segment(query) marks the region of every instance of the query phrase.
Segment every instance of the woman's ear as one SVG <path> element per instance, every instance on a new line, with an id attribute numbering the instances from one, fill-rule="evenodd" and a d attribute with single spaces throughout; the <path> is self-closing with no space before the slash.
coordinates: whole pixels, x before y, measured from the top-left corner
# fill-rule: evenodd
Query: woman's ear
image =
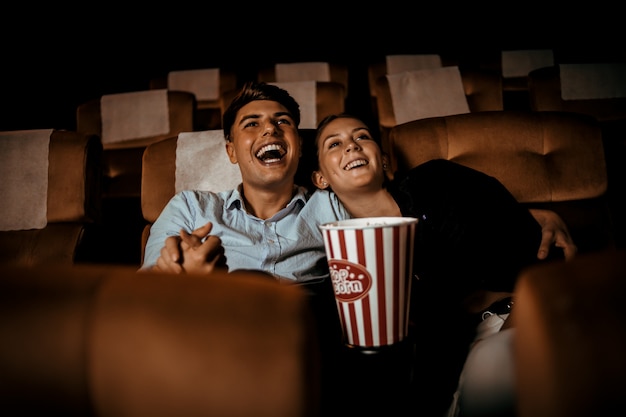
<path id="1" fill-rule="evenodd" d="M 225 145 L 226 151 L 228 155 L 230 162 L 234 164 L 237 164 L 238 162 L 234 148 L 234 147 L 231 141 L 227 141 Z"/>
<path id="2" fill-rule="evenodd" d="M 383 171 L 388 171 L 390 166 L 389 159 L 388 155 L 386 153 L 381 156 L 382 162 Z"/>
<path id="3" fill-rule="evenodd" d="M 322 175 L 319 171 L 313 171 L 311 175 L 311 180 L 314 186 L 320 189 L 326 189 L 329 185 L 324 179 Z"/>
<path id="4" fill-rule="evenodd" d="M 382 156 L 382 161 L 383 173 L 384 173 L 387 180 L 392 181 L 394 178 L 394 174 L 392 171 L 390 164 L 390 159 L 388 155 L 389 154 L 384 153 Z"/>

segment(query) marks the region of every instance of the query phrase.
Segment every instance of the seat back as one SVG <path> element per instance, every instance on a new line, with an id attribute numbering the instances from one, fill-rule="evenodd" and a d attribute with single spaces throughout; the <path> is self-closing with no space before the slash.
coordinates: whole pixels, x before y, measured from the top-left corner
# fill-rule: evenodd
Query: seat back
<path id="1" fill-rule="evenodd" d="M 616 224 L 618 245 L 626 247 L 626 199 L 624 195 L 626 188 L 626 110 L 626 63 L 589 63 L 587 64 L 562 64 L 534 70 L 529 73 L 529 92 L 531 109 L 537 111 L 566 111 L 590 115 L 598 120 L 602 129 L 608 174 L 610 207 Z"/>
<path id="2" fill-rule="evenodd" d="M 72 267 L 0 267 L 0 332 L 3 342 L 0 348 L 0 384 L 3 388 L 0 407 L 7 415 L 126 416 L 223 415 L 236 416 L 318 416 L 320 388 L 319 368 L 320 356 L 314 319 L 304 290 L 297 286 L 280 285 L 265 274 L 251 271 L 214 272 L 210 280 L 202 276 L 171 276 L 163 273 L 137 272 L 134 267 L 81 265 Z"/>
<path id="3" fill-rule="evenodd" d="M 377 60 L 367 65 L 367 70 L 369 94 L 372 104 L 372 110 L 376 119 L 378 116 L 377 101 L 377 90 L 376 85 L 379 78 L 384 77 L 388 74 L 392 74 L 407 71 L 435 68 L 439 68 L 445 65 L 453 65 L 448 63 L 444 62 L 440 54 L 392 54 L 384 56 L 384 60 Z"/>
<path id="4" fill-rule="evenodd" d="M 237 88 L 237 74 L 231 70 L 217 67 L 215 68 L 189 69 L 170 71 L 164 76 L 152 78 L 150 82 L 150 89 L 167 89 L 177 91 L 185 91 L 193 93 L 196 99 L 195 131 L 222 129 L 221 98 L 224 94 Z"/>
<path id="5" fill-rule="evenodd" d="M 626 349 L 626 315 L 621 307 L 626 297 L 626 252 L 622 249 L 579 256 L 570 262 L 538 265 L 522 272 L 517 282 L 513 319 L 516 333 L 513 342 L 517 412 L 518 417 L 577 417 L 611 414 L 622 406 L 626 382 L 623 376 L 626 372 L 626 362 L 623 354 Z"/>
<path id="6" fill-rule="evenodd" d="M 400 173 L 429 160 L 441 158 L 451 160 L 486 173 L 500 180 L 518 201 L 533 206 L 554 209 L 567 223 L 581 252 L 610 245 L 613 241 L 612 222 L 606 203 L 607 175 L 601 129 L 597 121 L 590 116 L 564 112 L 493 111 L 462 114 L 418 120 L 395 126 L 390 133 L 392 166 Z"/>
<path id="7" fill-rule="evenodd" d="M 145 147 L 149 144 L 174 136 L 183 131 L 192 131 L 194 127 L 195 97 L 193 93 L 182 91 L 158 90 L 146 90 L 127 93 L 110 94 L 80 104 L 76 109 L 77 131 L 86 134 L 97 135 L 103 143 L 103 162 L 104 176 L 103 193 L 104 197 L 139 197 L 141 181 L 141 160 Z"/>
<path id="8" fill-rule="evenodd" d="M 349 91 L 349 69 L 345 64 L 321 61 L 322 62 L 300 62 L 278 63 L 268 66 L 260 68 L 257 74 L 257 80 L 270 83 L 277 82 L 315 81 L 328 82 L 335 82 L 341 84 L 343 87 L 344 100 L 348 95 Z"/>
<path id="9" fill-rule="evenodd" d="M 101 214 L 101 202 L 100 198 L 102 146 L 97 136 L 62 130 L 44 129 L 4 132 L 0 132 L 0 173 L 0 186 L 3 195 L 0 207 L 1 228 L 0 233 L 0 262 L 21 265 L 35 265 L 53 263 L 72 264 L 80 260 L 90 225 L 99 222 Z"/>
<path id="10" fill-rule="evenodd" d="M 553 49 L 515 49 L 513 50 L 503 50 L 500 54 L 500 68 L 503 78 L 503 87 L 505 91 L 528 91 L 528 74 L 535 69 L 546 67 L 553 66 L 555 62 Z"/>
<path id="11" fill-rule="evenodd" d="M 503 110 L 502 79 L 501 75 L 494 71 L 482 70 L 462 70 L 456 66 L 438 67 L 425 70 L 435 75 L 446 72 L 451 82 L 442 85 L 441 94 L 437 93 L 438 85 L 431 84 L 426 77 L 420 79 L 414 78 L 413 86 L 435 95 L 430 98 L 430 102 L 438 100 L 440 94 L 446 96 L 448 105 L 453 105 L 457 108 L 462 105 L 466 106 L 468 112 L 472 112 L 496 110 Z M 390 153 L 388 138 L 390 130 L 398 123 L 394 109 L 394 100 L 388 76 L 378 78 L 376 85 L 377 97 L 378 118 L 383 150 Z M 452 76 L 451 69 L 457 69 L 460 74 L 461 85 L 457 85 L 458 81 Z M 443 116 L 452 113 L 446 112 L 433 113 L 432 109 L 428 111 L 435 116 Z M 413 102 L 407 105 L 412 107 L 426 105 L 428 100 L 420 104 Z M 455 93 L 455 91 L 462 91 L 465 97 L 461 94 Z"/>
<path id="12" fill-rule="evenodd" d="M 228 158 L 225 148 L 225 141 L 222 129 L 209 131 L 189 132 L 181 132 L 177 137 L 171 138 L 149 145 L 144 152 L 142 165 L 141 208 L 142 214 L 146 222 L 141 239 L 142 243 L 141 260 L 152 223 L 156 220 L 167 203 L 177 192 L 189 189 L 210 191 L 217 192 L 236 188 L 241 181 L 241 176 L 238 165 L 232 164 Z"/>
<path id="13" fill-rule="evenodd" d="M 562 64 L 536 69 L 530 72 L 528 76 L 528 85 L 531 109 L 537 111 L 564 111 L 588 114 L 603 122 L 626 119 L 626 63 L 589 63 L 587 64 Z M 566 77 L 561 77 L 562 72 Z"/>
<path id="14" fill-rule="evenodd" d="M 308 81 L 280 82 L 269 82 L 287 90 L 296 100 L 300 106 L 301 116 L 301 121 L 300 128 L 305 129 L 315 129 L 320 121 L 328 115 L 342 113 L 346 110 L 345 88 L 341 83 L 332 81 Z M 222 105 L 222 113 L 228 106 L 239 90 L 233 90 L 223 96 Z"/>

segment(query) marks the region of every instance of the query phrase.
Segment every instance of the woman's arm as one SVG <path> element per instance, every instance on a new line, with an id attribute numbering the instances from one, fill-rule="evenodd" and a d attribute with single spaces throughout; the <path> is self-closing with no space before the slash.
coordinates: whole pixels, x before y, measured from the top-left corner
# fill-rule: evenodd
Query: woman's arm
<path id="1" fill-rule="evenodd" d="M 541 226 L 542 230 L 542 238 L 537 255 L 538 259 L 545 259 L 548 255 L 552 246 L 555 246 L 562 249 L 566 260 L 570 260 L 574 258 L 578 250 L 572 239 L 567 226 L 561 217 L 553 211 L 542 209 L 529 209 L 530 212 Z"/>

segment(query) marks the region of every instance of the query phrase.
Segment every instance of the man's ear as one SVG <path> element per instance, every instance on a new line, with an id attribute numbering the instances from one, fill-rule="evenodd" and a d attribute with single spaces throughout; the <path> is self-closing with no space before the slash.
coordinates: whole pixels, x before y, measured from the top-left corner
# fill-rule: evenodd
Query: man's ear
<path id="1" fill-rule="evenodd" d="M 234 164 L 237 164 L 238 162 L 235 151 L 234 146 L 231 141 L 226 141 L 225 148 L 229 158 L 230 162 Z"/>
<path id="2" fill-rule="evenodd" d="M 326 189 L 329 185 L 324 179 L 322 175 L 319 171 L 313 171 L 311 175 L 311 180 L 314 186 L 315 186 L 320 189 Z"/>

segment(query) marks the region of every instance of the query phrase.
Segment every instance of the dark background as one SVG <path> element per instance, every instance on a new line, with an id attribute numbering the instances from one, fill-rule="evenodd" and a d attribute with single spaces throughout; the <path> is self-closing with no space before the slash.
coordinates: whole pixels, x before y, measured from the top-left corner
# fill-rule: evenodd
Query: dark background
<path id="1" fill-rule="evenodd" d="M 240 82 L 254 78 L 259 68 L 276 62 L 331 61 L 347 64 L 350 70 L 351 93 L 347 104 L 348 110 L 357 112 L 367 106 L 367 65 L 395 53 L 436 53 L 472 62 L 506 49 L 553 49 L 557 62 L 626 61 L 624 23 L 616 6 L 606 7 L 596 2 L 554 5 L 550 3 L 507 2 L 497 6 L 484 4 L 458 5 L 444 3 L 384 1 L 372 4 L 359 3 L 349 7 L 337 2 L 329 4 L 304 2 L 244 4 L 240 3 L 150 4 L 140 7 L 129 4 L 93 3 L 65 8 L 61 5 L 5 7 L 0 39 L 1 63 L 0 130 L 40 128 L 74 129 L 76 105 L 106 94 L 148 89 L 151 78 L 165 75 L 172 70 L 218 67 L 237 71 Z"/>
<path id="2" fill-rule="evenodd" d="M 237 72 L 239 83 L 256 78 L 259 69 L 280 62 L 326 61 L 347 64 L 349 71 L 349 92 L 345 109 L 366 119 L 371 115 L 367 70 L 368 64 L 384 61 L 386 54 L 439 53 L 443 58 L 471 65 L 499 58 L 500 51 L 522 49 L 553 49 L 556 63 L 626 62 L 626 48 L 622 13 L 615 6 L 607 7 L 597 2 L 555 5 L 547 1 L 537 4 L 525 2 L 454 4 L 450 2 L 403 2 L 393 1 L 358 3 L 348 6 L 336 1 L 330 4 L 306 2 L 245 4 L 233 1 L 226 3 L 208 2 L 191 5 L 179 2 L 145 4 L 89 2 L 66 7 L 58 2 L 41 5 L 28 3 L 4 5 L 0 28 L 0 130 L 43 129 L 75 129 L 77 105 L 104 95 L 148 89 L 151 78 L 167 76 L 168 71 L 219 67 Z M 87 260 L 92 262 L 140 264 L 140 237 L 144 224 L 139 199 L 108 199 L 103 201 L 102 218 L 90 235 Z"/>

